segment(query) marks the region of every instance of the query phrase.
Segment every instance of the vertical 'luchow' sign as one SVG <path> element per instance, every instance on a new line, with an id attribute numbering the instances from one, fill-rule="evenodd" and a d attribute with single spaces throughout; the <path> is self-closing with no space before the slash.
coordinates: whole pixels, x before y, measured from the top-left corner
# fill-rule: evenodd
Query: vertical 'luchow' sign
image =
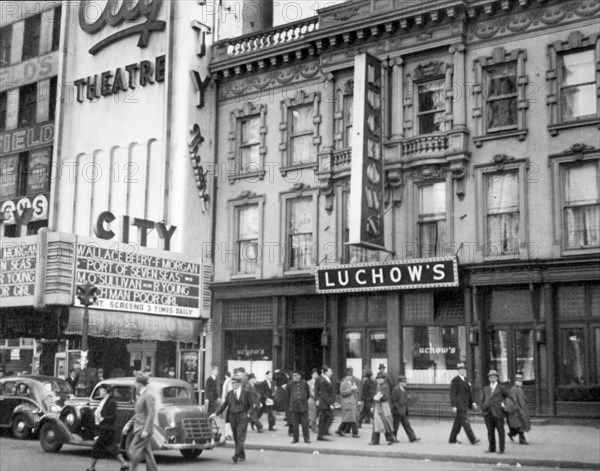
<path id="1" fill-rule="evenodd" d="M 353 125 L 349 232 L 349 244 L 358 245 L 374 249 L 384 249 L 383 210 L 384 173 L 382 155 L 382 128 L 381 89 L 382 81 L 381 62 L 376 58 L 367 54 L 358 54 L 355 58 Z"/>

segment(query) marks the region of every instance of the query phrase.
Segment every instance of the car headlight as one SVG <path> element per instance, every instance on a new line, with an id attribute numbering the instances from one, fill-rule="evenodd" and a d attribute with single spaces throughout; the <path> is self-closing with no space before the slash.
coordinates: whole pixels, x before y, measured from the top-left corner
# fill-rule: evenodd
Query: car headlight
<path id="1" fill-rule="evenodd" d="M 68 424 L 66 425 L 72 426 L 75 422 L 75 414 L 71 412 L 65 416 L 65 422 Z"/>

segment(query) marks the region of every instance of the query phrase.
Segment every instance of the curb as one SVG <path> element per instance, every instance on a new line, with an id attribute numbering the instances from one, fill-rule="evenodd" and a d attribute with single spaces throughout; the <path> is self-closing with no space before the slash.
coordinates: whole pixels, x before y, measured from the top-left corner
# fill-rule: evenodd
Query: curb
<path id="1" fill-rule="evenodd" d="M 323 454 L 353 456 L 363 456 L 417 460 L 444 461 L 460 462 L 481 464 L 540 467 L 578 469 L 590 469 L 597 470 L 599 466 L 595 463 L 581 462 L 566 460 L 536 459 L 526 458 L 522 459 L 512 458 L 504 456 L 500 458 L 484 456 L 478 457 L 474 456 L 452 455 L 407 452 L 387 451 L 362 451 L 350 449 L 337 449 L 321 448 L 313 446 L 309 447 L 304 446 L 299 443 L 299 447 L 283 445 L 284 446 L 251 444 L 245 443 L 244 448 L 252 450 L 263 450 L 312 454 L 316 452 Z M 234 448 L 233 442 L 227 442 L 224 448 Z"/>

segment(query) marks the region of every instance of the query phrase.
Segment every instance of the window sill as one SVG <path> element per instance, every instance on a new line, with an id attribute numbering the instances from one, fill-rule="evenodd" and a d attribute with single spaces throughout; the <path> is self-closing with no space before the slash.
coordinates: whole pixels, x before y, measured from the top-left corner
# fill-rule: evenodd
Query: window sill
<path id="1" fill-rule="evenodd" d="M 315 271 L 314 270 L 311 266 L 311 268 L 303 269 L 288 269 L 284 270 L 283 275 L 286 276 L 290 276 L 306 274 L 311 274 Z"/>
<path id="2" fill-rule="evenodd" d="M 548 127 L 551 136 L 555 136 L 558 135 L 560 130 L 561 130 L 586 126 L 596 125 L 600 128 L 600 120 L 596 115 L 595 117 L 562 123 L 549 126 Z"/>
<path id="3" fill-rule="evenodd" d="M 256 279 L 258 275 L 254 274 L 233 274 L 235 275 L 231 275 L 230 279 L 233 280 L 241 280 Z"/>
<path id="4" fill-rule="evenodd" d="M 283 177 L 286 177 L 289 172 L 292 172 L 305 169 L 312 169 L 316 171 L 318 167 L 318 162 L 308 162 L 310 163 L 296 164 L 288 164 L 280 167 L 280 172 Z"/>
<path id="5" fill-rule="evenodd" d="M 483 262 L 496 262 L 500 260 L 520 260 L 522 257 L 521 252 L 517 252 L 498 254 L 492 252 L 488 252 L 483 254 Z"/>
<path id="6" fill-rule="evenodd" d="M 517 137 L 519 141 L 524 141 L 528 132 L 527 129 L 521 129 L 519 130 L 513 130 L 505 131 L 491 132 L 484 136 L 477 136 L 473 137 L 473 141 L 476 147 L 481 147 L 485 141 L 495 140 L 500 139 L 506 138 Z"/>
<path id="7" fill-rule="evenodd" d="M 263 171 L 243 173 L 236 174 L 232 175 L 228 175 L 229 182 L 232 184 L 238 180 L 246 180 L 246 179 L 250 182 L 256 182 L 256 180 L 263 180 L 267 171 Z"/>
<path id="8" fill-rule="evenodd" d="M 563 248 L 561 251 L 561 256 L 568 257 L 587 255 L 591 253 L 600 253 L 600 249 L 599 245 L 594 247 L 582 248 Z"/>

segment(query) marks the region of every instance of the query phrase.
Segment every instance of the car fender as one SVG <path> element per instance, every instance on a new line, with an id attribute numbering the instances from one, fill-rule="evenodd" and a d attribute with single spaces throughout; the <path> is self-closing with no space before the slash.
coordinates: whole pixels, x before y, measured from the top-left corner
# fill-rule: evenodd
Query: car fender
<path id="1" fill-rule="evenodd" d="M 59 440 L 64 443 L 75 441 L 75 438 L 64 423 L 59 419 L 59 414 L 48 414 L 44 416 L 40 419 L 36 425 L 35 429 L 35 433 L 38 434 L 44 424 L 50 422 L 54 423 L 56 425 L 57 429 L 56 429 L 59 434 Z"/>
<path id="2" fill-rule="evenodd" d="M 27 402 L 28 403 L 21 403 L 13 410 L 11 420 L 17 415 L 21 415 L 26 419 L 27 425 L 33 429 L 35 426 L 41 411 L 38 407 L 31 403 Z"/>

